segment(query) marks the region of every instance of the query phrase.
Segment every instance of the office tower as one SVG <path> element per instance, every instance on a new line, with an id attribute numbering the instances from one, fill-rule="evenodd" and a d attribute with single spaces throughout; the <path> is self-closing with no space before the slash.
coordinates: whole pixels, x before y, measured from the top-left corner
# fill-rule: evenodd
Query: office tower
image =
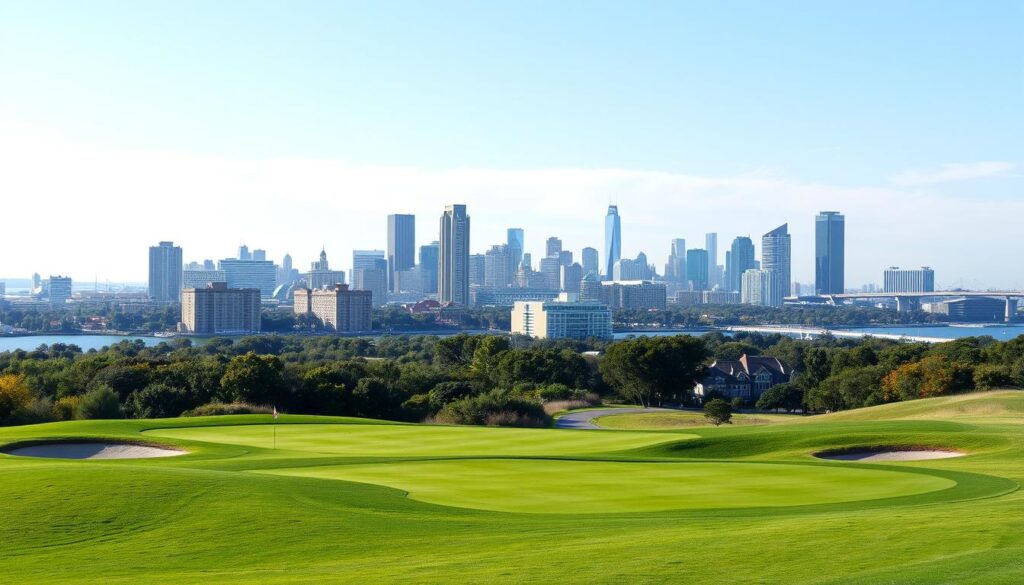
<path id="1" fill-rule="evenodd" d="M 438 279 L 439 299 L 443 304 L 449 302 L 461 305 L 468 305 L 470 300 L 469 295 L 470 259 L 470 218 L 467 213 L 465 205 L 456 204 L 448 206 L 440 219 L 440 245 Z"/>
<path id="2" fill-rule="evenodd" d="M 392 214 L 387 216 L 387 244 L 388 284 L 389 290 L 393 292 L 399 292 L 395 280 L 395 271 L 407 271 L 415 265 L 415 216 L 410 214 Z"/>
<path id="3" fill-rule="evenodd" d="M 665 279 L 668 281 L 683 284 L 687 283 L 686 264 L 686 244 L 685 239 L 680 238 L 672 239 L 670 254 L 665 269 Z"/>
<path id="4" fill-rule="evenodd" d="M 648 280 L 653 278 L 653 272 L 648 262 L 645 254 L 641 251 L 635 259 L 622 258 L 615 263 L 612 269 L 610 281 L 623 281 Z"/>
<path id="5" fill-rule="evenodd" d="M 559 238 L 555 237 L 551 237 L 546 240 L 546 257 L 559 257 L 562 250 L 562 242 Z"/>
<path id="6" fill-rule="evenodd" d="M 532 254 L 528 253 L 523 254 L 522 262 L 521 266 L 529 271 L 532 271 Z"/>
<path id="7" fill-rule="evenodd" d="M 511 332 L 539 339 L 573 339 L 584 340 L 589 338 L 612 339 L 612 314 L 608 307 L 598 302 L 588 301 L 569 302 L 565 301 L 520 301 L 515 303 L 511 316 Z"/>
<path id="8" fill-rule="evenodd" d="M 424 293 L 432 294 L 438 292 L 438 280 L 439 258 L 440 243 L 435 241 L 430 244 L 421 246 L 419 252 L 419 266 L 422 273 L 422 288 Z"/>
<path id="9" fill-rule="evenodd" d="M 281 267 L 278 270 L 277 285 L 289 285 L 299 279 L 299 273 L 293 266 L 293 260 L 290 254 L 285 253 Z M 343 278 L 341 282 L 344 282 Z"/>
<path id="10" fill-rule="evenodd" d="M 256 249 L 252 251 L 252 260 L 257 261 L 266 261 L 266 251 L 262 249 Z"/>
<path id="11" fill-rule="evenodd" d="M 642 310 L 665 309 L 667 301 L 667 288 L 665 283 L 657 283 L 645 281 L 606 281 L 601 284 L 601 301 L 613 309 L 637 309 Z"/>
<path id="12" fill-rule="evenodd" d="M 33 273 L 31 280 L 31 294 L 40 294 L 42 291 L 42 279 L 40 273 Z"/>
<path id="13" fill-rule="evenodd" d="M 261 301 L 260 290 L 253 288 L 239 289 L 231 288 L 224 282 L 209 283 L 205 288 L 187 288 L 182 291 L 182 316 L 179 328 L 182 332 L 197 335 L 235 335 L 259 333 L 261 324 Z"/>
<path id="14" fill-rule="evenodd" d="M 730 251 L 727 254 L 726 279 L 725 288 L 730 291 L 741 291 L 743 274 L 747 270 L 756 268 L 755 252 L 755 248 L 750 238 L 745 236 L 735 237 L 732 243 Z"/>
<path id="15" fill-rule="evenodd" d="M 317 289 L 325 287 L 332 287 L 336 284 L 345 284 L 345 271 L 331 269 L 329 263 L 325 249 L 322 249 L 318 260 L 311 263 L 309 272 L 305 274 L 306 286 L 313 289 Z"/>
<path id="16" fill-rule="evenodd" d="M 599 301 L 602 297 L 603 286 L 598 272 L 588 272 L 583 277 L 580 284 L 579 296 L 580 300 L 586 300 Z"/>
<path id="17" fill-rule="evenodd" d="M 840 294 L 844 293 L 845 233 L 845 217 L 838 212 L 832 211 L 823 211 L 816 216 L 815 242 L 815 284 L 816 294 Z"/>
<path id="18" fill-rule="evenodd" d="M 311 314 L 319 318 L 326 328 L 341 333 L 347 333 L 368 331 L 372 330 L 372 292 L 368 290 L 350 290 L 347 285 L 338 284 L 328 288 L 314 290 L 302 288 L 295 291 L 294 311 L 297 315 Z"/>
<path id="19" fill-rule="evenodd" d="M 523 255 L 525 250 L 525 237 L 523 228 L 508 228 L 507 233 L 507 244 L 509 252 L 511 256 L 512 266 L 512 272 L 517 271 L 521 264 Z"/>
<path id="20" fill-rule="evenodd" d="M 149 247 L 149 269 L 148 294 L 150 299 L 164 302 L 179 301 L 182 287 L 182 249 L 169 241 L 161 241 L 158 245 Z"/>
<path id="21" fill-rule="evenodd" d="M 778 277 L 772 281 L 779 290 L 769 297 L 773 300 L 777 297 L 781 299 L 788 295 L 791 284 L 791 239 L 788 233 L 788 224 L 784 224 L 763 235 L 762 240 L 762 251 L 761 270 L 778 271 Z M 778 305 L 772 306 L 781 306 L 781 300 Z"/>
<path id="22" fill-rule="evenodd" d="M 469 286 L 482 286 L 485 280 L 486 264 L 486 258 L 484 254 L 471 254 L 469 257 Z"/>
<path id="23" fill-rule="evenodd" d="M 293 261 L 291 255 L 287 252 L 283 258 L 282 267 L 286 272 L 290 272 L 293 267 Z"/>
<path id="24" fill-rule="evenodd" d="M 561 279 L 561 262 L 559 258 L 550 256 L 540 259 L 540 272 L 543 277 L 545 284 L 545 288 L 553 290 L 559 290 Z"/>
<path id="25" fill-rule="evenodd" d="M 583 276 L 583 267 L 578 263 L 571 263 L 573 264 L 560 266 L 561 275 L 560 290 L 567 293 L 579 294 L 581 283 Z"/>
<path id="26" fill-rule="evenodd" d="M 503 288 L 509 286 L 512 280 L 512 268 L 513 260 L 507 244 L 492 246 L 485 254 L 484 280 L 483 284 L 490 287 L 496 287 Z"/>
<path id="27" fill-rule="evenodd" d="M 378 307 L 384 305 L 387 301 L 388 271 L 388 264 L 381 251 L 357 251 L 358 261 L 353 263 L 360 267 L 353 269 L 352 284 L 354 290 L 371 291 L 373 306 Z"/>
<path id="28" fill-rule="evenodd" d="M 203 269 L 206 270 L 215 270 L 216 268 L 215 262 L 211 259 L 207 259 L 203 261 Z"/>
<path id="29" fill-rule="evenodd" d="M 219 282 L 227 284 L 226 276 L 224 270 L 208 270 L 203 267 L 190 265 L 190 267 L 183 270 L 182 277 L 182 289 L 195 288 L 205 289 L 209 283 Z"/>
<path id="30" fill-rule="evenodd" d="M 70 277 L 56 276 L 51 276 L 48 282 L 48 299 L 51 306 L 56 307 L 62 307 L 72 296 L 72 280 Z"/>
<path id="31" fill-rule="evenodd" d="M 700 249 L 689 249 L 686 253 L 687 277 L 691 290 L 701 291 L 709 289 L 707 268 L 708 262 L 708 254 L 706 250 Z"/>
<path id="32" fill-rule="evenodd" d="M 883 292 L 890 293 L 917 292 L 934 292 L 934 271 L 928 266 L 917 269 L 901 269 L 897 267 L 891 267 L 884 272 L 884 287 Z"/>
<path id="33" fill-rule="evenodd" d="M 237 260 L 248 261 L 252 260 L 252 257 L 247 246 L 243 244 L 239 246 Z"/>
<path id="34" fill-rule="evenodd" d="M 776 307 L 781 307 L 783 303 L 783 287 L 781 281 L 781 270 L 750 269 L 743 272 L 741 286 L 741 302 L 747 304 Z"/>
<path id="35" fill-rule="evenodd" d="M 708 254 L 708 289 L 712 288 L 719 283 L 717 268 L 718 251 L 717 246 L 717 233 L 711 232 L 705 234 L 705 249 Z"/>
<path id="36" fill-rule="evenodd" d="M 599 262 L 598 251 L 591 247 L 584 247 L 581 255 L 582 263 L 582 267 L 584 274 L 588 274 L 592 273 L 599 274 Z"/>
<path id="37" fill-rule="evenodd" d="M 615 264 L 621 259 L 621 222 L 616 205 L 610 205 L 605 220 L 605 277 L 612 280 Z"/>
<path id="38" fill-rule="evenodd" d="M 251 254 L 249 260 L 244 260 L 231 258 L 220 260 L 217 267 L 224 272 L 227 286 L 231 289 L 241 289 L 254 288 L 259 290 L 262 299 L 272 299 L 278 270 L 272 261 L 257 261 L 251 260 Z"/>
<path id="39" fill-rule="evenodd" d="M 568 266 L 574 263 L 573 252 L 568 250 L 561 250 L 558 255 L 559 261 L 561 266 Z"/>

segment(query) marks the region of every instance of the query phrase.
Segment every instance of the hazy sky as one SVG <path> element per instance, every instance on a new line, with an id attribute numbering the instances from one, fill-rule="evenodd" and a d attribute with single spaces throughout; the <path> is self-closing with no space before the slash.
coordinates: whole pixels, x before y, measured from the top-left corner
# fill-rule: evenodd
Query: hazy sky
<path id="1" fill-rule="evenodd" d="M 78 279 L 145 280 L 147 246 L 168 238 L 183 246 L 186 260 L 231 256 L 242 241 L 278 260 L 288 251 L 302 269 L 325 247 L 335 266 L 349 268 L 352 249 L 385 248 L 387 213 L 416 213 L 418 245 L 434 240 L 444 204 L 468 203 L 474 252 L 504 241 L 506 226 L 525 227 L 528 251 L 540 256 L 545 238 L 556 234 L 576 253 L 586 244 L 602 249 L 604 212 L 610 200 L 621 207 L 624 256 L 644 250 L 661 268 L 674 236 L 702 248 L 706 231 L 719 232 L 719 264 L 733 236 L 752 235 L 760 255 L 760 234 L 788 221 L 793 235 L 793 279 L 813 281 L 813 219 L 817 211 L 836 208 L 847 216 L 847 285 L 880 281 L 884 267 L 932 265 L 939 285 L 1024 288 L 1021 235 L 1024 218 L 1024 9 L 1023 2 L 523 2 L 0 2 L 0 277 L 69 274 Z"/>

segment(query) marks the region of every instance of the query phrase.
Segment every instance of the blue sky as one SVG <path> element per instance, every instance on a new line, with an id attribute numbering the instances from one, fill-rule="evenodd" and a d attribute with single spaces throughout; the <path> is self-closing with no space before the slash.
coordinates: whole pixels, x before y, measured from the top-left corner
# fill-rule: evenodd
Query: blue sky
<path id="1" fill-rule="evenodd" d="M 706 231 L 718 231 L 721 243 L 789 221 L 794 227 L 794 278 L 809 279 L 813 214 L 826 207 L 848 212 L 848 283 L 877 282 L 889 264 L 932 264 L 940 282 L 1024 287 L 1024 273 L 1006 274 L 1001 260 L 978 262 L 979 254 L 1015 245 L 1013 214 L 1022 211 L 1024 146 L 1024 3 L 1018 2 L 392 2 L 245 2 L 29 2 L 0 4 L 0 150 L 12 166 L 0 184 L 9 214 L 33 213 L 29 201 L 56 200 L 49 220 L 65 227 L 77 250 L 40 244 L 33 256 L 8 254 L 15 241 L 34 237 L 28 222 L 1 231 L 0 276 L 20 276 L 35 270 L 124 279 L 144 277 L 143 248 L 157 238 L 183 241 L 187 258 L 224 257 L 241 240 L 279 256 L 289 250 L 301 266 L 314 259 L 322 242 L 347 266 L 352 248 L 382 247 L 386 213 L 416 211 L 421 243 L 429 241 L 442 206 L 458 198 L 472 205 L 475 250 L 497 242 L 508 224 L 522 225 L 535 253 L 548 235 L 560 235 L 575 249 L 600 243 L 601 219 L 610 197 L 623 207 L 625 254 L 642 251 L 661 264 L 674 236 L 698 245 Z M 223 214 L 237 205 L 254 204 L 263 212 L 212 218 L 173 212 L 144 215 L 151 226 L 100 238 L 82 225 L 122 217 L 125 201 L 158 210 L 169 196 L 185 206 L 217 199 Z M 108 253 L 116 241 L 129 250 Z"/>

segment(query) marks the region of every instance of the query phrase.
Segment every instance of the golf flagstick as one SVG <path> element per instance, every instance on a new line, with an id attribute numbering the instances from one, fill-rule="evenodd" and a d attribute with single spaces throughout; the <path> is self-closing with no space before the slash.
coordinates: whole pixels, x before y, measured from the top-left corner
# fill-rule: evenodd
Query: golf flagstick
<path id="1" fill-rule="evenodd" d="M 278 418 L 278 413 L 276 409 L 276 404 L 273 408 L 273 425 L 272 423 L 273 431 L 273 449 L 277 450 L 276 449 L 276 422 Z"/>

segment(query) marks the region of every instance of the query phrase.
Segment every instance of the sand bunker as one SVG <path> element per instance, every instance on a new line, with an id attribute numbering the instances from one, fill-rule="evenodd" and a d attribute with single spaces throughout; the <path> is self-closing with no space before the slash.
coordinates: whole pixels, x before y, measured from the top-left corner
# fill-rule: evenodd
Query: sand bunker
<path id="1" fill-rule="evenodd" d="M 70 459 L 134 459 L 167 457 L 183 455 L 185 451 L 145 445 L 122 443 L 98 442 L 61 442 L 40 444 L 4 450 L 6 454 L 19 456 L 45 458 Z"/>
<path id="2" fill-rule="evenodd" d="M 875 462 L 879 461 L 915 461 L 951 458 L 963 456 L 965 453 L 948 450 L 920 449 L 881 448 L 874 449 L 839 451 L 815 453 L 815 457 L 833 460 Z"/>

